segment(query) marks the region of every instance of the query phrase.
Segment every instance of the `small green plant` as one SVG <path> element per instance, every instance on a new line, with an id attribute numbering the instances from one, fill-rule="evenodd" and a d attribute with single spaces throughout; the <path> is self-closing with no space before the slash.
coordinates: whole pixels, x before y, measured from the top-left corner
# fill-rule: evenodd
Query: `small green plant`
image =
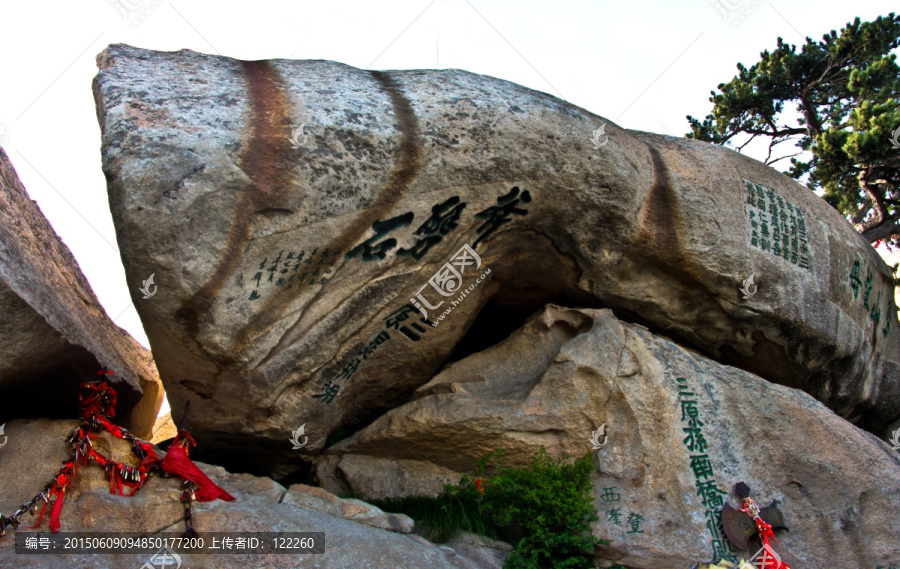
<path id="1" fill-rule="evenodd" d="M 484 509 L 489 511 L 502 536 L 514 543 L 515 548 L 507 560 L 505 567 L 512 569 L 535 569 L 543 567 L 562 568 L 590 568 L 593 546 L 599 542 L 591 535 L 590 522 L 598 520 L 591 496 L 590 474 L 593 468 L 590 453 L 570 464 L 550 459 L 543 447 L 532 458 L 528 468 L 510 468 L 499 466 L 497 474 L 486 483 Z M 484 459 L 479 467 L 483 469 L 488 462 Z"/>
<path id="2" fill-rule="evenodd" d="M 424 526 L 427 539 L 437 543 L 447 542 L 456 531 L 468 531 L 494 538 L 498 537 L 495 526 L 481 514 L 477 492 L 474 496 L 469 488 L 457 488 L 449 485 L 439 497 L 416 496 L 373 501 L 373 504 L 385 511 L 405 513 Z"/>
<path id="3" fill-rule="evenodd" d="M 436 498 L 413 497 L 375 502 L 380 508 L 404 513 L 423 523 L 434 541 L 446 541 L 456 530 L 471 531 L 510 542 L 515 546 L 505 565 L 505 569 L 590 568 L 593 546 L 602 542 L 591 535 L 590 522 L 598 520 L 591 496 L 590 474 L 592 467 L 590 453 L 570 464 L 563 460 L 553 461 L 542 447 L 531 459 L 528 468 L 512 468 L 501 465 L 502 452 L 496 451 L 479 460 L 476 477 L 464 476 L 457 486 L 446 485 L 443 493 Z"/>

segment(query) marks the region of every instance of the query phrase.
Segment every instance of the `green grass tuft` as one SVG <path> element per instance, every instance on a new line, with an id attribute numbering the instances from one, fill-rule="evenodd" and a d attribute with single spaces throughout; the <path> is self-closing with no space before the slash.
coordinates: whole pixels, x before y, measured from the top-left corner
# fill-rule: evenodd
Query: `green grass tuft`
<path id="1" fill-rule="evenodd" d="M 553 461 L 542 447 L 531 459 L 527 468 L 509 468 L 500 464 L 500 451 L 488 455 L 479 461 L 476 478 L 464 477 L 457 486 L 445 485 L 444 492 L 437 497 L 412 497 L 375 501 L 375 505 L 386 511 L 407 514 L 425 527 L 429 540 L 445 543 L 457 531 L 469 531 L 510 542 L 515 546 L 505 563 L 506 569 L 535 569 L 590 568 L 593 546 L 602 543 L 591 534 L 589 523 L 598 519 L 591 495 L 590 474 L 593 468 L 589 453 L 569 465 L 564 460 Z M 495 460 L 493 475 L 487 476 L 488 465 Z"/>
<path id="2" fill-rule="evenodd" d="M 481 513 L 474 496 L 459 495 L 456 491 L 445 492 L 436 498 L 417 496 L 373 501 L 372 503 L 386 512 L 395 512 L 404 513 L 423 525 L 426 530 L 426 538 L 437 543 L 443 543 L 450 539 L 455 532 L 462 531 L 472 532 L 494 538 L 498 537 L 496 529 Z"/>

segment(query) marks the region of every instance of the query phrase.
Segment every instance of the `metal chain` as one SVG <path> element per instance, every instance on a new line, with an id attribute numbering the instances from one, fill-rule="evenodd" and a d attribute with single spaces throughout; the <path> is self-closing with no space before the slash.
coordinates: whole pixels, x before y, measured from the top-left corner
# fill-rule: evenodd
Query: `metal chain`
<path id="1" fill-rule="evenodd" d="M 0 537 L 5 536 L 7 527 L 11 527 L 16 530 L 21 523 L 19 517 L 27 512 L 33 516 L 36 512 L 36 507 L 39 500 L 44 502 L 44 504 L 48 504 L 51 490 L 55 487 L 61 489 L 59 482 L 55 479 L 50 483 L 31 500 L 22 505 L 15 513 L 10 516 L 4 516 L 0 513 Z M 84 447 L 91 445 L 87 437 L 78 437 L 79 434 L 87 422 L 85 422 L 70 433 L 66 441 L 73 445 L 73 451 L 70 460 L 76 463 L 79 457 L 84 455 Z"/>
<path id="2" fill-rule="evenodd" d="M 185 538 L 196 538 L 199 536 L 193 526 L 191 505 L 193 501 L 196 501 L 195 488 L 195 484 L 189 480 L 184 480 L 183 485 L 183 491 L 181 500 L 184 510 L 184 515 L 185 531 L 182 536 Z"/>
<path id="3" fill-rule="evenodd" d="M 93 414 L 89 419 L 85 419 L 80 426 L 75 428 L 66 439 L 73 447 L 72 456 L 63 464 L 71 462 L 76 467 L 84 457 L 92 458 L 88 449 L 92 448 L 89 437 L 85 434 L 85 430 L 98 431 L 104 426 Z M 55 489 L 61 491 L 62 487 L 57 479 L 53 479 L 42 491 L 29 501 L 24 504 L 10 516 L 0 515 L 0 537 L 4 536 L 8 527 L 17 529 L 21 522 L 18 518 L 26 512 L 35 515 L 39 501 L 43 501 L 45 505 L 49 503 L 51 490 Z M 123 439 L 128 441 L 132 446 L 133 451 L 142 461 L 147 455 L 139 445 L 142 441 L 121 427 Z M 119 474 L 123 479 L 136 483 L 141 481 L 141 472 L 137 468 L 125 465 L 120 465 Z M 190 502 L 186 506 L 186 523 L 195 538 L 196 534 L 190 524 Z M 111 462 L 106 467 L 108 474 L 112 477 L 112 470 L 117 466 Z M 190 491 L 191 498 L 195 499 L 193 487 Z"/>

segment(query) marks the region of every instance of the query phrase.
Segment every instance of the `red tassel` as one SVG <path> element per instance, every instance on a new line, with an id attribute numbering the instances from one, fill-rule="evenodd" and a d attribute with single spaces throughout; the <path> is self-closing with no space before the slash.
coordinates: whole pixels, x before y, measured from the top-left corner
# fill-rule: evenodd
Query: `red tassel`
<path id="1" fill-rule="evenodd" d="M 757 527 L 763 541 L 764 545 L 769 545 L 769 541 L 771 540 L 771 542 L 777 544 L 774 533 L 772 529 L 772 526 L 760 518 L 761 519 L 757 519 Z"/>
<path id="2" fill-rule="evenodd" d="M 59 531 L 60 527 L 60 522 L 59 520 L 64 500 L 65 492 L 65 488 L 62 488 L 59 493 L 51 511 L 51 515 L 49 525 L 51 532 L 55 533 Z"/>
<path id="3" fill-rule="evenodd" d="M 167 454 L 161 463 L 161 468 L 167 472 L 191 481 L 199 487 L 194 493 L 199 501 L 210 501 L 219 498 L 230 502 L 235 499 L 223 489 L 218 486 L 211 480 L 190 460 L 184 447 L 176 441 L 170 446 Z"/>
<path id="4" fill-rule="evenodd" d="M 122 496 L 123 495 L 123 490 L 122 479 L 120 475 L 120 471 L 121 465 L 117 464 L 113 464 L 110 470 L 110 494 Z"/>
<path id="5" fill-rule="evenodd" d="M 29 529 L 33 529 L 37 528 L 40 524 L 42 520 L 49 502 L 45 502 L 42 508 L 38 519 L 35 525 L 31 526 L 25 526 Z"/>
<path id="6" fill-rule="evenodd" d="M 57 497 L 51 510 L 51 516 L 50 527 L 53 532 L 57 532 L 59 528 L 59 518 L 63 503 L 63 497 L 66 487 L 69 482 L 69 472 L 71 469 L 71 463 L 65 462 L 55 480 L 56 487 L 51 487 L 48 496 L 48 501 L 55 494 Z M 43 506 L 39 517 L 36 524 L 27 529 L 34 529 L 38 527 L 42 520 L 49 502 Z"/>
<path id="7" fill-rule="evenodd" d="M 132 488 L 131 492 L 128 495 L 129 497 L 134 496 L 137 491 L 141 488 L 146 478 L 142 475 L 140 482 L 136 483 Z"/>

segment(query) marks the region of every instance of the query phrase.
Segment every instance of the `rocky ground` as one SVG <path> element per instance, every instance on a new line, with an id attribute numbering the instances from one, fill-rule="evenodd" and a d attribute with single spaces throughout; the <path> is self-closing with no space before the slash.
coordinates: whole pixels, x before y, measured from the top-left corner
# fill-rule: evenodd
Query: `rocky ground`
<path id="1" fill-rule="evenodd" d="M 253 555 L 223 554 L 181 555 L 185 568 L 227 567 L 324 567 L 501 568 L 509 545 L 473 535 L 463 535 L 444 545 L 436 545 L 413 533 L 415 524 L 408 517 L 384 512 L 360 500 L 341 499 L 322 489 L 298 484 L 286 488 L 271 479 L 244 474 L 230 474 L 221 467 L 199 463 L 204 472 L 236 498 L 233 502 L 216 501 L 194 504 L 193 523 L 201 536 L 209 532 L 324 532 L 325 553 L 313 555 Z M 111 495 L 104 471 L 95 464 L 82 467 L 66 496 L 60 532 L 141 532 L 151 536 L 164 532 L 183 532 L 180 480 L 153 477 L 132 497 Z M 10 442 L 2 451 L 0 478 L 3 482 L 0 506 L 4 512 L 28 500 L 56 473 L 59 463 L 71 453 L 64 439 L 79 422 L 74 420 L 14 420 L 6 425 Z M 0 538 L 0 567 L 83 568 L 138 568 L 153 555 L 120 554 L 36 555 L 16 554 L 14 538 Z M 123 462 L 137 464 L 127 443 L 104 434 L 93 444 L 102 453 Z M 23 516 L 23 523 L 35 523 L 36 517 Z M 46 522 L 34 532 L 47 531 Z M 24 528 L 15 533 L 33 533 Z"/>

